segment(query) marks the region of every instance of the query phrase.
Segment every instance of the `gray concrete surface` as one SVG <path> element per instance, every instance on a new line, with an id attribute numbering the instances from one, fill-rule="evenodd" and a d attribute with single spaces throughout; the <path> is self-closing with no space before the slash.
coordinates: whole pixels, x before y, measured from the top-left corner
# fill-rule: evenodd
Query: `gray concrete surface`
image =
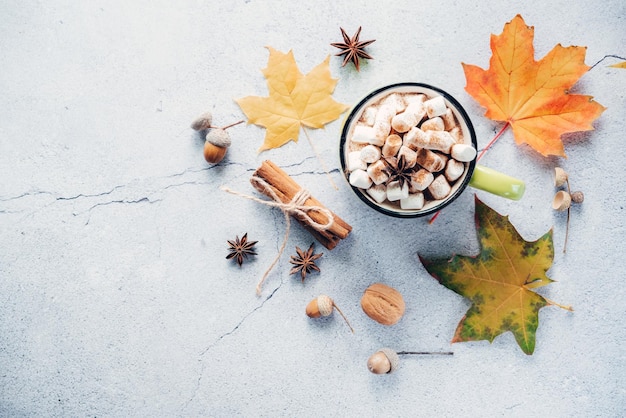
<path id="1" fill-rule="evenodd" d="M 376 416 L 473 417 L 620 417 L 626 413 L 624 250 L 624 153 L 626 71 L 607 67 L 626 55 L 626 4 L 621 0 L 532 2 L 393 1 L 295 2 L 277 1 L 6 1 L 0 7 L 0 415 L 10 417 Z M 532 241 L 554 227 L 555 259 L 548 275 L 557 281 L 539 292 L 576 310 L 572 313 L 552 307 L 541 310 L 535 354 L 524 355 L 509 332 L 492 342 L 450 343 L 454 330 L 470 303 L 431 279 L 415 255 L 475 254 L 478 248 L 473 222 L 473 191 L 468 191 L 431 226 L 424 219 L 390 219 L 361 205 L 340 176 L 337 148 L 341 119 L 309 134 L 339 189 L 334 191 L 306 139 L 257 155 L 265 130 L 249 124 L 232 128 L 233 145 L 223 163 L 212 167 L 203 161 L 201 139 L 188 127 L 193 118 L 208 109 L 223 126 L 244 117 L 233 98 L 268 94 L 261 70 L 267 65 L 267 45 L 286 52 L 292 48 L 301 71 L 307 72 L 335 50 L 328 44 L 340 40 L 340 25 L 351 34 L 362 24 L 362 39 L 377 39 L 368 50 L 374 57 L 358 73 L 333 56 L 330 71 L 339 79 L 334 98 L 351 105 L 372 89 L 398 81 L 423 81 L 445 89 L 458 98 L 473 119 L 482 148 L 499 129 L 465 91 L 461 61 L 487 67 L 490 55 L 489 36 L 519 13 L 535 28 L 536 59 L 545 55 L 555 44 L 588 46 L 586 64 L 595 65 L 574 88 L 608 107 L 591 132 L 567 136 L 567 159 L 545 158 L 515 144 L 509 130 L 485 157 L 483 163 L 527 181 L 525 198 L 517 203 L 478 192 L 478 197 L 511 220 L 525 238 Z M 290 273 L 289 255 L 313 242 L 311 236 L 295 223 L 284 255 L 273 271 L 260 297 L 255 296 L 255 284 L 276 255 L 286 228 L 281 212 L 219 191 L 221 184 L 254 195 L 248 178 L 264 159 L 272 159 L 355 228 L 349 238 L 319 260 L 321 271 L 303 283 Z M 403 320 L 392 328 L 376 324 L 364 315 L 358 304 L 362 291 L 375 280 L 401 290 L 408 306 Z M 570 172 L 573 187 L 586 193 L 586 201 L 572 211 L 568 253 L 563 254 L 566 215 L 552 211 L 552 168 L 558 164 Z M 368 356 L 383 345 L 402 350 L 454 350 L 454 357 L 404 358 L 398 373 L 375 377 L 365 369 Z M 303 314 L 306 303 L 321 293 L 332 296 L 357 330 L 353 336 L 338 315 L 314 322 Z M 226 241 L 247 232 L 257 243 L 258 256 L 240 268 L 226 260 Z"/>

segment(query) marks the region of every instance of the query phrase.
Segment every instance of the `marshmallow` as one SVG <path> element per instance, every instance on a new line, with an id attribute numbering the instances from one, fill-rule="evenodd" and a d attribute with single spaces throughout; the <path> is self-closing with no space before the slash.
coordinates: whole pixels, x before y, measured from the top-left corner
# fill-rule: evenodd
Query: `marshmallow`
<path id="1" fill-rule="evenodd" d="M 351 186 L 364 190 L 371 201 L 379 204 L 386 203 L 407 210 L 420 210 L 430 202 L 448 198 L 454 186 L 459 184 L 467 173 L 468 163 L 476 158 L 475 147 L 465 143 L 463 130 L 453 109 L 448 107 L 444 96 L 430 96 L 420 93 L 392 93 L 382 97 L 362 110 L 358 122 L 354 125 L 348 147 L 346 166 Z M 390 181 L 390 173 L 397 169 L 399 158 L 403 159 L 403 169 L 411 170 L 399 180 Z"/>
<path id="2" fill-rule="evenodd" d="M 379 147 L 372 145 L 366 145 L 360 152 L 360 158 L 366 163 L 373 163 L 379 160 L 381 156 L 381 150 Z"/>
<path id="3" fill-rule="evenodd" d="M 428 144 L 428 140 L 425 132 L 419 128 L 415 127 L 410 130 L 404 135 L 403 144 L 408 147 L 416 151 L 421 148 L 423 148 Z"/>
<path id="4" fill-rule="evenodd" d="M 375 140 L 376 134 L 374 128 L 366 125 L 357 124 L 354 129 L 351 139 L 353 143 L 365 144 L 369 143 L 374 138 Z"/>
<path id="5" fill-rule="evenodd" d="M 406 103 L 401 95 L 397 93 L 392 93 L 385 97 L 382 101 L 382 106 L 391 106 L 394 110 L 394 114 L 396 114 L 404 111 L 406 107 Z"/>
<path id="6" fill-rule="evenodd" d="M 417 153 L 417 163 L 424 168 L 432 173 L 434 173 L 443 170 L 447 161 L 447 157 L 427 149 L 420 149 Z"/>
<path id="7" fill-rule="evenodd" d="M 444 131 L 427 131 L 426 133 L 427 145 L 423 146 L 425 148 L 433 150 L 441 151 L 447 154 L 449 154 L 452 147 L 456 143 L 454 139 L 448 132 Z"/>
<path id="8" fill-rule="evenodd" d="M 407 107 L 413 103 L 418 102 L 423 104 L 426 99 L 426 95 L 421 93 L 406 93 L 403 98 L 405 103 L 407 104 Z"/>
<path id="9" fill-rule="evenodd" d="M 404 112 L 397 115 L 392 118 L 391 125 L 394 130 L 400 133 L 405 133 L 410 129 L 417 124 L 416 119 L 414 115 Z"/>
<path id="10" fill-rule="evenodd" d="M 451 190 L 451 187 L 443 174 L 436 177 L 428 188 L 429 192 L 435 200 L 443 199 L 449 195 Z"/>
<path id="11" fill-rule="evenodd" d="M 397 201 L 403 199 L 408 198 L 409 195 L 408 190 L 408 184 L 404 181 L 401 186 L 400 181 L 391 181 L 387 186 L 387 199 L 390 201 Z"/>
<path id="12" fill-rule="evenodd" d="M 456 143 L 463 143 L 463 134 L 461 129 L 457 126 L 454 127 L 448 131 L 454 139 L 455 139 Z"/>
<path id="13" fill-rule="evenodd" d="M 367 169 L 367 173 L 372 182 L 377 185 L 381 184 L 385 182 L 390 178 L 387 172 L 387 167 L 383 161 L 384 160 L 379 160 L 369 165 Z"/>
<path id="14" fill-rule="evenodd" d="M 397 168 L 398 164 L 398 158 L 396 157 L 388 157 L 384 159 L 384 160 L 387 166 L 390 166 L 394 168 L 394 169 Z"/>
<path id="15" fill-rule="evenodd" d="M 405 167 L 409 168 L 415 166 L 417 158 L 417 152 L 413 150 L 406 146 L 402 146 L 399 150 L 397 159 L 404 157 L 405 163 Z"/>
<path id="16" fill-rule="evenodd" d="M 442 118 L 440 117 L 434 117 L 434 118 L 424 121 L 420 127 L 423 131 L 443 131 L 444 129 L 444 122 Z"/>
<path id="17" fill-rule="evenodd" d="M 358 169 L 351 172 L 349 178 L 349 183 L 353 186 L 358 188 L 365 189 L 369 188 L 372 184 L 372 180 L 366 171 Z"/>
<path id="18" fill-rule="evenodd" d="M 361 159 L 361 151 L 353 151 L 348 153 L 347 164 L 347 171 L 351 172 L 358 169 L 365 170 L 367 166 L 366 162 Z"/>
<path id="19" fill-rule="evenodd" d="M 446 178 L 449 182 L 453 182 L 461 177 L 465 170 L 465 163 L 461 162 L 454 159 L 449 159 L 446 165 L 446 170 L 445 168 L 444 174 Z"/>
<path id="20" fill-rule="evenodd" d="M 447 108 L 445 114 L 441 116 L 442 119 L 444 123 L 444 129 L 448 131 L 452 129 L 457 125 L 455 116 L 450 108 Z"/>
<path id="21" fill-rule="evenodd" d="M 391 157 L 395 156 L 398 152 L 403 143 L 402 139 L 398 134 L 393 134 L 388 136 L 382 149 L 382 155 L 386 157 Z"/>
<path id="22" fill-rule="evenodd" d="M 389 123 L 390 123 L 392 118 L 396 115 L 395 105 L 393 104 L 387 104 L 379 107 L 377 113 L 376 112 L 375 122 L 383 121 Z"/>
<path id="23" fill-rule="evenodd" d="M 425 101 L 424 104 L 428 117 L 431 118 L 444 115 L 447 108 L 443 96 L 437 96 L 433 98 Z"/>
<path id="24" fill-rule="evenodd" d="M 381 203 L 386 199 L 387 195 L 386 191 L 386 187 L 383 183 L 378 185 L 374 185 L 367 189 L 366 191 L 377 203 Z"/>
<path id="25" fill-rule="evenodd" d="M 467 162 L 472 161 L 476 156 L 476 149 L 472 146 L 468 144 L 455 144 L 451 150 L 451 156 L 458 161 Z"/>
<path id="26" fill-rule="evenodd" d="M 369 143 L 375 145 L 379 146 L 383 146 L 386 139 L 390 135 L 391 127 L 390 122 L 384 121 L 376 121 L 373 127 L 374 133 L 374 137 L 369 139 Z"/>
<path id="27" fill-rule="evenodd" d="M 409 131 L 413 127 L 414 127 L 422 120 L 426 113 L 425 109 L 422 102 L 417 101 L 412 103 L 408 106 L 404 112 L 398 114 L 393 117 L 391 122 L 393 129 L 398 132 L 403 133 Z"/>
<path id="28" fill-rule="evenodd" d="M 373 106 L 369 106 L 364 109 L 364 110 L 360 119 L 362 122 L 371 127 L 374 123 L 377 112 L 377 108 Z"/>
<path id="29" fill-rule="evenodd" d="M 411 194 L 406 198 L 400 200 L 400 205 L 402 209 L 407 209 L 418 210 L 423 208 L 425 201 L 423 193 L 419 192 L 414 194 Z"/>
<path id="30" fill-rule="evenodd" d="M 426 169 L 421 169 L 411 174 L 410 189 L 417 191 L 422 191 L 426 189 L 430 185 L 434 179 L 434 175 Z"/>

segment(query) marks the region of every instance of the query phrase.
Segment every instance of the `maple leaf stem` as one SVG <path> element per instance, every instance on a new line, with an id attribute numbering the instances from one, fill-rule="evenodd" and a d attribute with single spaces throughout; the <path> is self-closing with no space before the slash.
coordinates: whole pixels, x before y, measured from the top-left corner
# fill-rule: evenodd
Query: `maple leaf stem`
<path id="1" fill-rule="evenodd" d="M 438 211 L 432 216 L 428 222 L 428 224 L 432 224 L 434 222 L 441 212 L 441 210 Z"/>
<path id="2" fill-rule="evenodd" d="M 505 125 L 502 128 L 487 145 L 481 152 L 477 158 L 478 162 L 486 152 L 497 140 L 504 132 L 510 125 L 510 122 L 507 121 Z"/>
<path id="3" fill-rule="evenodd" d="M 312 141 L 311 140 L 307 130 L 303 125 L 303 130 L 308 141 L 316 157 L 320 163 L 324 171 L 327 176 L 329 181 L 335 190 L 339 189 L 333 181 L 328 169 L 326 165 L 314 146 Z"/>
<path id="4" fill-rule="evenodd" d="M 544 297 L 544 298 L 548 303 L 550 305 L 556 306 L 562 309 L 572 312 L 574 311 L 573 307 L 568 305 L 563 305 L 555 302 L 551 300 Z"/>
<path id="5" fill-rule="evenodd" d="M 510 122 L 507 121 L 506 123 L 501 129 L 480 153 L 475 161 L 479 161 L 486 152 L 496 141 L 504 132 L 510 125 Z M 432 224 L 436 220 L 439 215 L 441 211 L 442 210 L 439 210 L 432 216 L 428 222 L 428 224 Z"/>

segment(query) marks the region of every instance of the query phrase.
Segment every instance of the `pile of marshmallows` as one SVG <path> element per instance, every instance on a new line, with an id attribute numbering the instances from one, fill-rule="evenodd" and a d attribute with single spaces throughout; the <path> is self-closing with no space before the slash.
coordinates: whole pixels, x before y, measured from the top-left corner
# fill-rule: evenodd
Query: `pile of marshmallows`
<path id="1" fill-rule="evenodd" d="M 443 96 L 430 97 L 421 93 L 400 93 L 394 92 L 365 107 L 349 138 L 346 169 L 349 173 L 349 184 L 363 190 L 378 204 L 388 201 L 393 207 L 409 210 L 420 210 L 430 201 L 445 199 L 450 194 L 455 183 L 464 176 L 467 163 L 476 158 L 476 150 L 472 145 L 464 143 L 462 130 L 451 109 L 447 107 Z M 410 176 L 410 181 L 397 180 L 390 176 L 397 168 L 402 156 L 404 164 L 403 171 Z"/>

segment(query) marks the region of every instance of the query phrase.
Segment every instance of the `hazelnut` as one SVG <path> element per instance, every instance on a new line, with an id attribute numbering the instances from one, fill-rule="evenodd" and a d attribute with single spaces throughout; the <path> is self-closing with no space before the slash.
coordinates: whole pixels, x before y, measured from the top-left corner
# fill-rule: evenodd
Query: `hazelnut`
<path id="1" fill-rule="evenodd" d="M 398 322 L 404 314 L 405 308 L 405 304 L 402 295 L 395 289 L 381 283 L 374 283 L 366 289 L 361 299 L 361 306 L 366 315 L 377 322 L 384 325 L 392 325 Z"/>

